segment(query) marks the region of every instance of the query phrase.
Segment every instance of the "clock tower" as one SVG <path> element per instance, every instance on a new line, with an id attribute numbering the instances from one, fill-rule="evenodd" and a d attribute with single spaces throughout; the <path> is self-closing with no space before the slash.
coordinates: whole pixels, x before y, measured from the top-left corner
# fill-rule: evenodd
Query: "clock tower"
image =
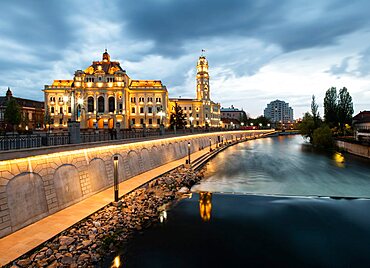
<path id="1" fill-rule="evenodd" d="M 202 101 L 209 101 L 210 99 L 209 77 L 208 70 L 208 62 L 206 58 L 203 55 L 199 57 L 197 64 L 197 77 L 196 75 L 197 83 L 197 100 Z"/>

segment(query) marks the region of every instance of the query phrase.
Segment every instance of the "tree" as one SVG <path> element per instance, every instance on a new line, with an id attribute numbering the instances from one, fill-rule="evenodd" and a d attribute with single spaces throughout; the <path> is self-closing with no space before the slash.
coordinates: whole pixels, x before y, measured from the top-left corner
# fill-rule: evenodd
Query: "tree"
<path id="1" fill-rule="evenodd" d="M 349 124 L 349 126 L 352 122 L 352 118 L 354 110 L 353 109 L 352 97 L 350 95 L 346 87 L 343 87 L 339 92 L 338 101 L 337 108 L 338 106 L 337 112 L 338 116 L 338 120 L 340 127 L 341 131 L 343 132 L 345 124 Z"/>
<path id="2" fill-rule="evenodd" d="M 50 130 L 50 126 L 52 122 L 52 117 L 51 119 L 49 107 L 47 104 L 44 115 L 44 124 L 46 128 L 47 124 L 49 128 L 48 130 Z"/>
<path id="3" fill-rule="evenodd" d="M 19 125 L 21 121 L 21 112 L 20 107 L 15 99 L 11 97 L 7 102 L 6 104 L 6 108 L 4 114 L 4 118 L 6 123 L 11 125 L 14 132 L 17 125 Z"/>
<path id="4" fill-rule="evenodd" d="M 178 105 L 177 106 L 177 102 L 175 102 L 174 111 L 171 113 L 170 118 L 170 124 L 171 128 L 174 128 L 175 125 L 177 129 L 179 129 L 183 128 L 186 124 L 185 115 L 183 112 L 182 108 Z"/>
<path id="5" fill-rule="evenodd" d="M 313 117 L 309 112 L 306 112 L 303 118 L 301 123 L 300 123 L 298 128 L 300 132 L 301 135 L 309 139 L 310 143 L 313 143 L 313 138 L 312 140 L 314 129 L 315 131 L 315 126 L 314 122 Z"/>
<path id="6" fill-rule="evenodd" d="M 329 149 L 333 147 L 334 143 L 333 137 L 332 136 L 332 132 L 329 126 L 328 125 L 324 125 L 314 130 L 312 138 L 312 144 L 318 147 L 323 147 L 321 148 Z"/>
<path id="7" fill-rule="evenodd" d="M 315 95 L 312 95 L 311 110 L 311 111 L 313 118 L 315 128 L 318 128 L 321 122 L 320 113 L 319 115 L 318 109 L 318 105 L 315 100 Z"/>
<path id="8" fill-rule="evenodd" d="M 326 91 L 326 94 L 324 100 L 324 114 L 325 122 L 329 124 L 329 126 L 337 126 L 338 122 L 337 105 L 337 92 L 335 87 L 332 87 Z"/>

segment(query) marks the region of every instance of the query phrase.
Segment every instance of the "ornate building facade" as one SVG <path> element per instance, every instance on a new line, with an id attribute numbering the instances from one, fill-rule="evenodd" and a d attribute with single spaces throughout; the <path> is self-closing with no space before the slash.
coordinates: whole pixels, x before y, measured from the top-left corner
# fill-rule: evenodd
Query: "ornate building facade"
<path id="1" fill-rule="evenodd" d="M 172 107 L 177 100 L 180 106 L 193 112 L 188 114 L 188 120 L 193 116 L 197 126 L 204 126 L 209 120 L 209 125 L 216 126 L 219 122 L 219 105 L 212 102 L 209 97 L 208 61 L 203 56 L 199 58 L 197 67 L 198 71 L 197 78 L 197 100 L 169 99 L 166 86 L 159 80 L 132 80 L 117 61 L 111 61 L 109 53 L 105 50 L 101 61 L 95 61 L 85 70 L 76 70 L 73 80 L 54 80 L 53 85 L 44 85 L 45 109 L 49 112 L 51 119 L 51 127 L 55 129 L 67 128 L 68 121 L 79 121 L 82 129 L 142 128 L 144 125 L 149 128 L 158 128 L 162 122 L 167 127 Z"/>

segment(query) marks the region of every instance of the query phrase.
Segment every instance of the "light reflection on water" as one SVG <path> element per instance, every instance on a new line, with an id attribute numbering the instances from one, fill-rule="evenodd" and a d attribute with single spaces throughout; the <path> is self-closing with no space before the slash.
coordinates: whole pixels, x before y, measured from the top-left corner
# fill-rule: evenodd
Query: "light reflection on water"
<path id="1" fill-rule="evenodd" d="M 370 160 L 364 159 L 346 154 L 334 153 L 336 154 L 317 152 L 312 150 L 311 146 L 306 145 L 300 135 L 293 136 L 275 137 L 248 141 L 231 147 L 221 153 L 208 163 L 205 178 L 200 184 L 193 187 L 191 191 L 232 192 L 256 194 L 318 196 L 370 197 Z"/>

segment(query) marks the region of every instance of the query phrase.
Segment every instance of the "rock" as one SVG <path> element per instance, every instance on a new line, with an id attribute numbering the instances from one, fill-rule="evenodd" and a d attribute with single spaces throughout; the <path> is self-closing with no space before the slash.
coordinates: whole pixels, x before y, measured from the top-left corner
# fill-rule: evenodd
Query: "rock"
<path id="1" fill-rule="evenodd" d="M 84 253 L 80 255 L 78 259 L 78 263 L 84 262 L 86 260 L 90 259 L 90 255 L 85 253 Z"/>
<path id="2" fill-rule="evenodd" d="M 177 192 L 180 193 L 189 193 L 190 189 L 189 191 L 189 188 L 185 187 L 181 187 L 179 191 Z"/>
<path id="3" fill-rule="evenodd" d="M 18 266 L 23 267 L 27 267 L 31 264 L 31 260 L 27 258 L 25 259 L 19 260 L 17 263 Z"/>
<path id="4" fill-rule="evenodd" d="M 50 249 L 47 249 L 45 253 L 47 257 L 48 257 L 53 254 L 53 250 L 49 248 Z"/>
<path id="5" fill-rule="evenodd" d="M 67 250 L 67 246 L 63 245 L 64 246 L 60 246 L 58 250 L 61 251 Z"/>
<path id="6" fill-rule="evenodd" d="M 61 236 L 60 238 L 59 236 L 59 241 L 60 245 L 65 246 L 67 246 L 73 243 L 75 240 L 74 238 L 66 236 Z"/>
<path id="7" fill-rule="evenodd" d="M 71 265 L 73 262 L 73 258 L 68 256 L 64 256 L 61 260 L 61 263 L 67 265 Z"/>
<path id="8" fill-rule="evenodd" d="M 89 240 L 84 240 L 83 242 L 82 240 L 82 245 L 85 247 L 89 246 L 91 243 L 91 241 Z"/>
<path id="9" fill-rule="evenodd" d="M 48 266 L 46 267 L 50 268 L 54 268 L 58 267 L 58 263 L 59 262 L 55 261 L 53 262 Z"/>
<path id="10" fill-rule="evenodd" d="M 96 228 L 101 227 L 101 226 L 100 222 L 94 221 L 93 223 Z"/>

